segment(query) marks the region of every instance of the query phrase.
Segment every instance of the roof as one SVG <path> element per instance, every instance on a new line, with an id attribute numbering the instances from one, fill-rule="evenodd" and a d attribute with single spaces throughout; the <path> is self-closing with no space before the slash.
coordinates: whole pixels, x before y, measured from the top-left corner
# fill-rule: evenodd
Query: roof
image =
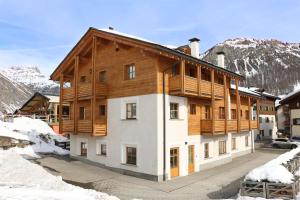
<path id="1" fill-rule="evenodd" d="M 297 89 L 292 92 L 288 94 L 284 97 L 282 99 L 279 103 L 281 104 L 286 102 L 291 99 L 299 95 L 300 95 L 300 88 L 298 89 Z"/>
<path id="2" fill-rule="evenodd" d="M 84 42 L 85 38 L 92 32 L 110 35 L 111 36 L 115 36 L 124 38 L 132 40 L 137 42 L 141 42 L 144 44 L 149 45 L 153 48 L 161 51 L 166 52 L 184 59 L 190 60 L 190 61 L 205 65 L 206 66 L 228 73 L 235 77 L 244 78 L 243 76 L 239 74 L 224 68 L 220 67 L 208 62 L 184 53 L 180 51 L 173 48 L 170 48 L 170 45 L 167 46 L 159 44 L 149 40 L 139 37 L 120 32 L 115 30 L 107 29 L 98 29 L 91 27 L 88 30 L 71 50 L 64 59 L 54 71 L 51 75 L 51 79 L 53 79 L 53 77 L 56 72 L 60 67 L 71 55 L 79 45 L 80 43 Z"/>
<path id="3" fill-rule="evenodd" d="M 238 89 L 238 91 L 251 96 L 258 98 L 262 98 L 262 96 L 257 92 L 255 92 L 251 90 L 248 88 L 239 86 Z M 231 84 L 231 89 L 232 89 L 236 90 L 236 86 L 233 84 Z"/>
<path id="4" fill-rule="evenodd" d="M 57 95 L 43 95 L 46 96 L 48 98 L 50 103 L 59 103 L 59 96 Z"/>
<path id="5" fill-rule="evenodd" d="M 38 92 L 37 92 L 32 95 L 32 96 L 29 100 L 25 102 L 21 108 L 15 111 L 16 114 L 19 111 L 26 112 L 30 111 L 30 110 L 35 104 L 43 99 L 47 101 L 51 100 L 46 96 Z"/>

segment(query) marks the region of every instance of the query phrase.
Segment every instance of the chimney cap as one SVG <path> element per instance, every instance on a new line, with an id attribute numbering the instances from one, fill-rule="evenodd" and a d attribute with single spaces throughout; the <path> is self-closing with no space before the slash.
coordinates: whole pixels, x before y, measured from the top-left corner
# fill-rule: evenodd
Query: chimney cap
<path id="1" fill-rule="evenodd" d="M 109 30 L 114 30 L 114 28 L 110 26 L 109 25 Z"/>
<path id="2" fill-rule="evenodd" d="M 191 42 L 199 42 L 201 40 L 195 37 L 188 40 Z"/>
<path id="3" fill-rule="evenodd" d="M 220 55 L 225 55 L 225 52 L 223 51 L 219 51 L 215 54 Z"/>

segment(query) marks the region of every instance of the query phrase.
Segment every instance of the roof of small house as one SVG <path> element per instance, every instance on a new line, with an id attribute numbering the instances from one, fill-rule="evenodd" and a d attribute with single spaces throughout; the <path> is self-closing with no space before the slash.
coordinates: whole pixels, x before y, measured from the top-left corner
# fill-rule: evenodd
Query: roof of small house
<path id="1" fill-rule="evenodd" d="M 297 89 L 292 92 L 288 94 L 284 97 L 282 99 L 279 103 L 281 104 L 286 102 L 290 100 L 299 95 L 300 95 L 300 88 L 298 89 Z"/>

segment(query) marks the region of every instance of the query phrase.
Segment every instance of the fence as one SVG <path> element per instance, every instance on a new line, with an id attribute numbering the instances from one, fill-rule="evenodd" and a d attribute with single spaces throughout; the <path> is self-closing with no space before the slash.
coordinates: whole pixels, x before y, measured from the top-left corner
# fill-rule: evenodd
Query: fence
<path id="1" fill-rule="evenodd" d="M 50 125 L 54 124 L 59 122 L 59 115 L 50 114 L 46 115 L 38 115 L 34 114 L 30 115 L 16 114 L 17 115 L 10 114 L 6 114 L 8 115 L 4 115 L 3 119 L 7 122 L 12 122 L 14 118 L 21 117 L 26 117 L 34 119 L 39 119 L 49 124 Z M 68 115 L 63 115 L 62 118 L 65 119 L 70 119 L 70 116 Z"/>

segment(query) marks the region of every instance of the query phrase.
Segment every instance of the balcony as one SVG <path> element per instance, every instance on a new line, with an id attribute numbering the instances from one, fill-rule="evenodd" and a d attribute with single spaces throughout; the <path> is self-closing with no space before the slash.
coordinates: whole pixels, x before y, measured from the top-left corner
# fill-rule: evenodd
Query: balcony
<path id="1" fill-rule="evenodd" d="M 257 120 L 251 120 L 250 125 L 251 125 L 251 129 L 257 129 L 258 127 L 258 125 Z"/>
<path id="2" fill-rule="evenodd" d="M 107 128 L 106 124 L 100 123 L 96 123 L 94 126 L 94 134 L 92 135 L 97 136 L 106 136 L 107 134 Z"/>
<path id="3" fill-rule="evenodd" d="M 78 83 L 78 96 L 79 98 L 91 96 L 92 94 L 92 84 L 90 83 Z"/>
<path id="4" fill-rule="evenodd" d="M 96 96 L 100 97 L 104 97 L 107 96 L 108 88 L 107 90 L 107 85 L 103 83 L 96 83 L 96 85 L 95 92 Z"/>
<path id="5" fill-rule="evenodd" d="M 243 118 L 240 122 L 240 130 L 249 130 L 249 120 L 244 120 Z"/>
<path id="6" fill-rule="evenodd" d="M 74 133 L 74 120 L 62 120 L 61 127 L 62 125 L 62 133 Z"/>
<path id="7" fill-rule="evenodd" d="M 228 131 L 232 131 L 236 132 L 237 130 L 237 120 L 228 120 L 227 123 L 227 127 Z"/>
<path id="8" fill-rule="evenodd" d="M 212 134 L 213 130 L 212 129 L 212 120 L 201 120 L 201 132 L 204 134 Z M 215 120 L 215 134 L 216 134 L 220 133 L 225 132 L 225 120 Z"/>
<path id="9" fill-rule="evenodd" d="M 63 101 L 70 101 L 74 99 L 75 95 L 75 88 L 73 87 L 69 87 L 71 88 L 63 88 L 62 91 L 62 97 Z"/>
<path id="10" fill-rule="evenodd" d="M 218 97 L 223 98 L 224 96 L 224 85 L 221 85 L 216 83 L 214 84 L 215 96 Z"/>
<path id="11" fill-rule="evenodd" d="M 90 120 L 78 120 L 77 125 L 77 132 L 80 133 L 92 133 L 92 121 Z"/>
<path id="12" fill-rule="evenodd" d="M 211 86 L 211 82 L 203 80 L 201 80 L 200 88 L 201 94 L 202 95 L 211 97 L 211 88 L 212 90 Z"/>
<path id="13" fill-rule="evenodd" d="M 198 85 L 197 78 L 192 77 L 188 76 L 185 76 L 185 91 L 186 93 L 190 93 L 198 95 Z"/>

